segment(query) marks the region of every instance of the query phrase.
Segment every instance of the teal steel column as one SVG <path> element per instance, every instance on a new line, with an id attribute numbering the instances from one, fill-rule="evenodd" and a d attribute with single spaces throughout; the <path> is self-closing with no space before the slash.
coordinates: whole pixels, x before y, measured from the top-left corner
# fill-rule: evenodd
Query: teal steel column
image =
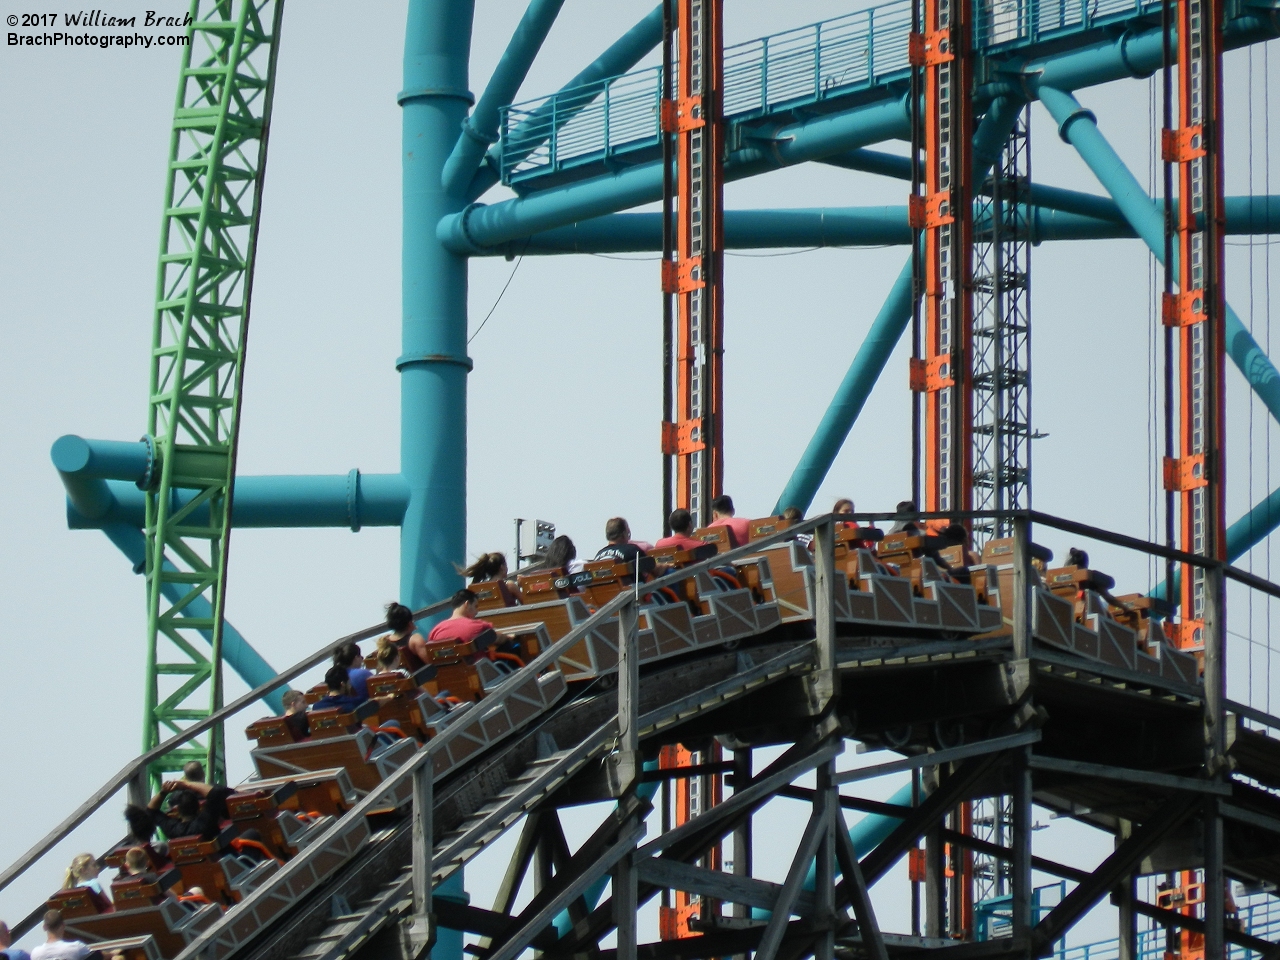
<path id="1" fill-rule="evenodd" d="M 1233 563 L 1270 535 L 1280 524 L 1280 489 L 1277 489 L 1227 529 L 1226 546 L 1227 562 Z M 1166 599 L 1166 586 L 1163 580 L 1149 594 L 1154 597 Z M 1180 570 L 1174 570 L 1174 595 L 1178 596 L 1180 589 Z"/>
<path id="2" fill-rule="evenodd" d="M 453 565 L 464 561 L 466 518 L 466 379 L 472 364 L 466 353 L 467 260 L 444 249 L 436 238 L 436 224 L 446 215 L 462 210 L 464 198 L 443 188 L 441 171 L 455 144 L 473 97 L 467 87 L 474 0 L 410 0 L 405 42 L 404 87 L 397 99 L 403 110 L 402 354 L 395 363 L 401 377 L 401 468 L 410 496 L 401 531 L 401 602 L 416 607 L 452 593 L 462 582 Z"/>
<path id="3" fill-rule="evenodd" d="M 537 128 L 547 129 L 547 121 L 551 118 L 555 96 L 574 88 L 626 73 L 661 42 L 663 25 L 662 8 L 660 3 L 596 59 L 571 79 L 543 106 L 533 111 L 514 132 L 515 139 L 522 143 L 520 156 L 505 158 L 510 163 L 518 161 L 538 147 L 546 139 L 530 137 L 530 131 Z M 500 181 L 501 152 L 496 145 L 489 148 L 482 165 L 473 178 L 467 191 L 468 200 L 473 201 Z M 549 129 L 559 129 L 589 103 L 583 102 L 564 116 L 556 116 Z"/>
<path id="4" fill-rule="evenodd" d="M 911 318 L 912 292 L 912 265 L 910 257 L 899 275 L 812 438 L 775 506 L 775 515 L 792 506 L 806 512 Z M 993 102 L 980 124 L 973 141 L 973 182 L 978 183 L 985 179 L 1011 131 L 1024 102 L 1001 96 Z"/>
<path id="5" fill-rule="evenodd" d="M 1124 217 L 1157 258 L 1163 263 L 1164 243 L 1164 219 L 1162 210 L 1153 202 L 1101 133 L 1092 112 L 1082 107 L 1073 95 L 1042 84 L 1038 89 L 1039 98 L 1058 125 L 1061 138 L 1074 147 L 1116 203 Z M 1228 354 L 1246 380 L 1276 420 L 1280 423 L 1280 374 L 1228 304 L 1225 323 Z"/>
<path id="6" fill-rule="evenodd" d="M 822 418 L 819 425 L 772 511 L 778 515 L 793 505 L 805 513 L 839 452 L 888 360 L 911 319 L 912 291 L 912 260 L 908 258 Z"/>
<path id="7" fill-rule="evenodd" d="M 221 647 L 223 660 L 252 690 L 277 676 L 277 672 L 244 638 L 229 621 L 224 620 Z M 141 574 L 146 564 L 146 543 L 142 531 L 136 527 L 119 523 L 104 525 L 103 532 L 132 563 L 135 573 Z M 203 596 L 190 600 L 191 616 L 212 619 L 213 607 Z M 281 687 L 267 694 L 262 698 L 277 715 L 284 712 L 282 697 L 286 687 Z M 167 584 L 162 588 L 170 603 L 177 603 L 184 597 L 182 592 L 175 584 Z M 212 630 L 199 631 L 206 641 L 212 641 Z M 165 560 L 166 565 L 172 569 L 172 564 Z"/>
<path id="8" fill-rule="evenodd" d="M 462 133 L 446 163 L 443 173 L 443 184 L 449 192 L 458 192 L 469 185 L 487 148 L 498 140 L 500 111 L 511 104 L 565 0 L 531 0 L 473 113 L 463 124 Z"/>

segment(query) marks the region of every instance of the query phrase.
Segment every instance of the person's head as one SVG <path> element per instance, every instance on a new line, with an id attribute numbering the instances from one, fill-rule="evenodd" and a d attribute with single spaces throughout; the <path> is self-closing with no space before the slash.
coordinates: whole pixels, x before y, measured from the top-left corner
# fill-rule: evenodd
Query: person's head
<path id="1" fill-rule="evenodd" d="M 621 517 L 613 517 L 608 520 L 605 527 L 605 532 L 606 540 L 610 543 L 625 543 L 629 541 L 630 537 L 630 529 L 626 520 Z"/>
<path id="2" fill-rule="evenodd" d="M 50 909 L 45 912 L 42 925 L 44 930 L 50 940 L 61 939 L 65 928 L 65 924 L 61 910 Z"/>
<path id="3" fill-rule="evenodd" d="M 325 685 L 331 695 L 342 695 L 350 692 L 349 671 L 345 666 L 334 665 L 325 674 Z"/>
<path id="4" fill-rule="evenodd" d="M 149 843 L 155 833 L 155 825 L 150 811 L 143 807 L 133 804 L 128 804 L 125 809 L 124 816 L 128 825 L 130 836 L 139 843 Z"/>
<path id="5" fill-rule="evenodd" d="M 186 763 L 183 768 L 183 779 L 189 782 L 204 782 L 205 776 L 205 771 L 202 763 L 194 760 Z"/>
<path id="6" fill-rule="evenodd" d="M 184 821 L 193 819 L 200 812 L 200 797 L 192 791 L 186 790 L 175 791 L 176 800 L 171 808 L 173 813 Z"/>
<path id="7" fill-rule="evenodd" d="M 550 569 L 565 568 L 577 557 L 576 548 L 571 538 L 565 535 L 560 535 L 555 538 L 548 549 L 545 559 L 545 566 Z"/>
<path id="8" fill-rule="evenodd" d="M 377 641 L 376 650 L 376 657 L 379 670 L 386 672 L 397 669 L 399 665 L 399 651 L 390 639 L 384 636 Z"/>
<path id="9" fill-rule="evenodd" d="M 900 515 L 912 515 L 918 512 L 916 503 L 912 500 L 905 500 L 899 502 L 896 507 L 896 513 Z"/>
<path id="10" fill-rule="evenodd" d="M 351 669 L 363 666 L 363 658 L 359 645 L 351 641 L 338 646 L 333 655 L 333 664 Z"/>
<path id="11" fill-rule="evenodd" d="M 505 554 L 498 552 L 483 554 L 473 563 L 462 571 L 463 575 L 470 578 L 472 585 L 505 577 L 508 568 Z"/>
<path id="12" fill-rule="evenodd" d="M 386 622 L 389 629 L 398 634 L 413 628 L 414 622 L 412 611 L 408 607 L 396 602 L 386 604 Z"/>
<path id="13" fill-rule="evenodd" d="M 1087 569 L 1089 566 L 1089 557 L 1086 551 L 1074 547 L 1069 549 L 1066 561 L 1067 566 L 1074 566 Z"/>
<path id="14" fill-rule="evenodd" d="M 689 511 L 683 508 L 678 508 L 670 514 L 669 521 L 669 525 L 673 533 L 688 535 L 692 532 L 693 523 L 692 516 Z"/>
<path id="15" fill-rule="evenodd" d="M 792 524 L 800 522 L 803 518 L 803 513 L 798 507 L 790 506 L 785 509 L 782 515 L 785 520 Z"/>
<path id="16" fill-rule="evenodd" d="M 285 709 L 286 716 L 305 711 L 306 707 L 306 700 L 305 696 L 302 692 L 292 689 L 285 692 L 282 697 L 282 703 Z"/>
<path id="17" fill-rule="evenodd" d="M 4 921 L 0 921 L 0 949 L 6 949 L 12 945 L 12 935 L 10 930 Z"/>
<path id="18" fill-rule="evenodd" d="M 961 524 L 955 523 L 951 523 L 941 532 L 941 538 L 951 544 L 968 545 L 969 541 L 969 531 Z"/>
<path id="19" fill-rule="evenodd" d="M 81 885 L 89 880 L 95 879 L 100 874 L 100 868 L 95 856 L 88 853 L 82 853 L 74 857 L 66 872 L 64 879 L 64 889 Z"/>
<path id="20" fill-rule="evenodd" d="M 833 514 L 853 514 L 855 509 L 853 501 L 847 498 L 841 498 L 835 501 L 832 510 Z"/>
<path id="21" fill-rule="evenodd" d="M 722 495 L 712 500 L 712 511 L 714 516 L 718 518 L 732 518 L 735 514 L 734 505 L 731 497 L 727 495 Z"/>
<path id="22" fill-rule="evenodd" d="M 464 588 L 455 592 L 451 599 L 451 604 L 454 617 L 474 618 L 477 613 L 476 595 L 469 590 Z"/>
<path id="23" fill-rule="evenodd" d="M 125 868 L 130 875 L 139 875 L 148 871 L 150 867 L 150 861 L 143 847 L 132 847 L 126 852 L 124 860 Z"/>

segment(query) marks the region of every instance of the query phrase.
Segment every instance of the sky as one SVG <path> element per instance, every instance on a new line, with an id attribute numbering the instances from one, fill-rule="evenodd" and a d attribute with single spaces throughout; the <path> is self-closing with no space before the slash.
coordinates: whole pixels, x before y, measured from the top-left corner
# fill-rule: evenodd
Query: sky
<path id="1" fill-rule="evenodd" d="M 174 49 L 2 48 L 0 61 L 0 297 L 4 493 L 0 505 L 0 649 L 13 680 L 0 759 L 0 863 L 8 863 L 138 753 L 145 623 L 141 580 L 102 534 L 66 529 L 64 498 L 47 451 L 61 434 L 130 441 L 143 434 L 158 228 L 179 54 Z M 400 233 L 398 92 L 406 4 L 399 0 L 357 6 L 317 0 L 288 6 L 283 28 L 246 369 L 239 472 L 243 475 L 397 471 Z M 512 548 L 514 517 L 547 519 L 593 553 L 609 516 L 626 515 L 639 538 L 660 536 L 661 307 L 656 255 L 478 258 L 470 268 L 471 330 L 490 317 L 469 347 L 468 555 Z M 1149 255 L 1136 240 L 1046 244 L 1034 250 L 1033 341 L 1035 507 L 1136 536 L 1160 535 L 1151 508 L 1160 455 L 1154 413 L 1160 395 Z M 745 516 L 768 514 L 905 258 L 904 248 L 742 252 L 726 257 L 726 487 Z M 398 586 L 398 534 L 390 529 L 235 532 L 227 616 L 271 664 L 284 668 L 333 638 L 373 623 Z M 813 504 L 816 511 L 847 495 L 862 509 L 889 509 L 910 490 L 907 353 L 898 348 Z M 1280 49 L 1275 42 L 1227 56 L 1227 194 L 1280 192 L 1280 124 L 1267 124 L 1270 93 L 1280 98 Z M 811 163 L 727 186 L 729 209 L 903 204 L 904 184 Z M 551 93 L 650 9 L 644 2 L 568 0 L 519 96 Z M 1280 477 L 1280 450 L 1265 412 L 1228 368 L 1228 517 L 1236 518 Z M 1141 182 L 1148 183 L 1159 85 L 1133 79 L 1078 94 Z M 1269 708 L 1272 608 L 1232 593 L 1232 696 Z M 1229 237 L 1228 298 L 1265 346 L 1280 249 Z M 0 917 L 18 919 L 60 881 L 62 866 L 81 849 L 101 850 L 120 835 L 119 810 L 111 805 L 0 898 Z M 850 11 L 857 0 L 729 0 L 725 42 L 734 43 Z M 1040 107 L 1033 108 L 1033 173 L 1038 182 L 1103 193 Z M 514 0 L 478 0 L 471 60 L 472 90 L 480 92 L 524 6 Z M 1085 867 L 1104 857 L 1110 840 L 1058 820 L 1037 836 L 1037 851 Z M 1094 565 L 1116 576 L 1120 592 L 1146 591 L 1158 576 L 1142 557 L 1094 547 Z M 761 826 L 769 867 L 784 872 L 800 828 L 782 809 Z M 478 864 L 468 875 L 477 904 L 491 897 L 502 867 Z M 900 883 L 877 897 L 888 928 L 905 930 Z M 229 730 L 232 778 L 249 772 L 246 744 Z M 1274 549 L 1258 548 L 1246 564 L 1269 576 Z M 1076 938 L 1109 937 L 1101 909 Z M 108 13 L 144 15 L 145 3 L 109 0 Z M 1046 531 L 1043 540 L 1061 556 L 1074 542 Z M 0 0 L 5 16 L 31 11 L 14 0 Z M 186 9 L 176 0 L 158 0 L 161 14 Z"/>

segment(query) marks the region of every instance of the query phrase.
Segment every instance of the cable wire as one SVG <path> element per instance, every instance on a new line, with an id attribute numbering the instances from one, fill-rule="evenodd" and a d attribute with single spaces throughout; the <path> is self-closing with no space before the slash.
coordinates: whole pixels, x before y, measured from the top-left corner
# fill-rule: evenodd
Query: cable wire
<path id="1" fill-rule="evenodd" d="M 508 289 L 523 260 L 532 238 L 530 236 L 526 241 L 523 249 L 497 298 L 484 319 L 467 341 L 468 346 L 476 338 L 493 315 Z"/>

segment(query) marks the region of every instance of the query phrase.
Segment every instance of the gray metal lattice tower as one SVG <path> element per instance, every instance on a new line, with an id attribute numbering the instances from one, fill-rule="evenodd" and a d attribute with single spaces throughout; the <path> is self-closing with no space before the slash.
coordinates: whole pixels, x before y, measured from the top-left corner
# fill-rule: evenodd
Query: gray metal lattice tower
<path id="1" fill-rule="evenodd" d="M 1030 283 L 1031 238 L 1028 220 L 1030 172 L 1030 106 L 1022 109 L 975 212 L 974 269 L 974 509 L 979 510 L 1006 510 L 1030 507 L 1031 428 Z M 1010 796 L 998 796 L 974 804 L 973 833 L 982 840 L 1002 846 L 1012 834 L 1012 805 Z M 1009 894 L 1009 863 L 978 854 L 974 860 L 974 901 L 980 904 Z M 975 522 L 973 534 L 978 541 L 1013 534 L 1009 521 Z"/>
<path id="2" fill-rule="evenodd" d="M 1023 108 L 975 211 L 973 380 L 974 392 L 974 510 L 1008 510 L 1031 507 L 1031 444 L 1030 267 L 1031 241 L 1028 218 L 1030 173 L 1030 106 Z M 975 524 L 974 535 L 980 542 L 986 538 L 1012 535 L 1007 523 Z"/>

